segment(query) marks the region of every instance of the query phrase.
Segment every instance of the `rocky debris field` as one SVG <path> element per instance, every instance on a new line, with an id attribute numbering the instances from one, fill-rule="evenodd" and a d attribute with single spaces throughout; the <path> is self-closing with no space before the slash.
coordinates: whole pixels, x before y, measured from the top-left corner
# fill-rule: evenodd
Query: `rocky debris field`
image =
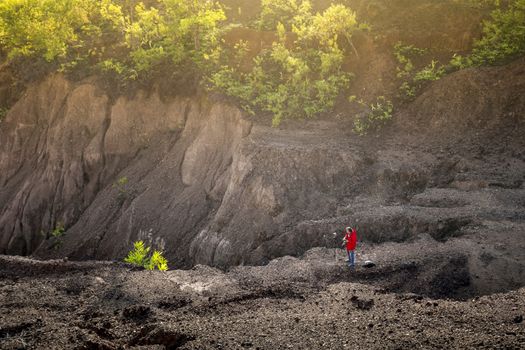
<path id="1" fill-rule="evenodd" d="M 483 295 L 473 285 L 475 279 L 460 248 L 466 244 L 459 238 L 440 244 L 427 237 L 420 237 L 410 243 L 361 244 L 358 256 L 359 264 L 354 271 L 345 265 L 343 251 L 339 249 L 312 248 L 301 259 L 288 256 L 272 260 L 267 266 L 237 266 L 224 271 L 199 264 L 190 270 L 145 271 L 117 262 L 75 262 L 64 260 L 39 261 L 20 257 L 0 256 L 0 349 L 385 349 L 446 348 L 524 349 L 525 345 L 525 287 L 500 293 Z M 372 259 L 377 265 L 368 269 L 361 266 L 366 259 Z"/>

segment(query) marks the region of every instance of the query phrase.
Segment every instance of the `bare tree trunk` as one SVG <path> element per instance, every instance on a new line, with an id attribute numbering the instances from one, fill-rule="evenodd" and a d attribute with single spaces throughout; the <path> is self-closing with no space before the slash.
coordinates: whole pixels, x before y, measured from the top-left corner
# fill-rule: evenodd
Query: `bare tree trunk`
<path id="1" fill-rule="evenodd" d="M 352 41 L 348 36 L 347 39 L 355 54 L 359 59 L 359 55 L 356 48 L 355 47 Z"/>

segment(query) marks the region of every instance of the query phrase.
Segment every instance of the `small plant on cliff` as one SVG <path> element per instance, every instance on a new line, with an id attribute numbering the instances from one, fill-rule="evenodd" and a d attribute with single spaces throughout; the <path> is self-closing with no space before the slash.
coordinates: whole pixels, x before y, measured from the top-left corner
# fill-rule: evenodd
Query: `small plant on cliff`
<path id="1" fill-rule="evenodd" d="M 117 200 L 119 203 L 123 203 L 127 197 L 128 193 L 126 189 L 126 185 L 128 184 L 128 178 L 126 177 L 120 177 L 113 185 L 113 187 L 117 189 L 118 193 L 117 196 Z"/>
<path id="2" fill-rule="evenodd" d="M 354 119 L 354 125 L 353 132 L 361 136 L 363 136 L 372 130 L 378 130 L 384 126 L 388 121 L 392 119 L 393 105 L 391 101 L 382 96 L 378 96 L 375 103 L 367 104 L 361 100 L 356 100 L 355 96 L 351 96 L 349 101 L 357 103 L 367 110 L 364 115 L 358 116 Z"/>
<path id="3" fill-rule="evenodd" d="M 66 233 L 64 225 L 62 222 L 57 222 L 55 228 L 51 231 L 50 236 L 51 236 L 53 240 L 51 246 L 53 249 L 58 250 L 62 245 L 62 239 L 63 237 Z"/>
<path id="4" fill-rule="evenodd" d="M 439 65 L 438 61 L 432 60 L 431 63 L 426 66 L 422 69 L 417 72 L 416 73 L 413 79 L 414 82 L 428 81 L 432 81 L 439 80 L 445 73 L 445 66 Z"/>
<path id="5" fill-rule="evenodd" d="M 9 110 L 8 108 L 0 107 L 0 124 L 3 121 L 7 114 Z"/>
<path id="6" fill-rule="evenodd" d="M 56 226 L 52 232 L 51 231 L 51 236 L 57 239 L 58 239 L 65 235 L 65 229 L 63 223 L 59 222 L 58 222 Z"/>
<path id="7" fill-rule="evenodd" d="M 399 41 L 394 47 L 394 55 L 399 65 L 396 67 L 397 77 L 400 82 L 399 89 L 403 98 L 411 99 L 415 97 L 417 92 L 421 89 L 425 82 L 439 80 L 445 73 L 445 67 L 437 61 L 432 59 L 429 64 L 425 65 L 420 62 L 416 65 L 415 61 L 426 61 L 421 57 L 428 52 L 427 50 L 415 47 L 414 45 L 405 45 Z"/>
<path id="8" fill-rule="evenodd" d="M 148 270 L 152 270 L 157 269 L 160 271 L 164 271 L 168 270 L 168 262 L 166 258 L 161 254 L 163 253 L 155 249 L 150 255 L 151 248 L 146 246 L 143 241 L 136 241 L 134 244 L 134 249 L 129 252 L 127 257 L 123 260 L 126 262 L 134 265 L 143 267 Z"/>

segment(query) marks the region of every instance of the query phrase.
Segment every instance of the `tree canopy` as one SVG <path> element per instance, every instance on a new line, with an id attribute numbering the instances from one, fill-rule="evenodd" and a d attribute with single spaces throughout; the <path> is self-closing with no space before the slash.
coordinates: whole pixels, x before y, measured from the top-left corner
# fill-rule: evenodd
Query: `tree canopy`
<path id="1" fill-rule="evenodd" d="M 261 0 L 259 15 L 249 24 L 228 23 L 224 6 L 217 0 L 1 0 L 0 5 L 0 48 L 8 64 L 22 58 L 37 58 L 64 72 L 82 72 L 116 77 L 122 84 L 148 79 L 155 73 L 179 72 L 191 75 L 203 86 L 230 96 L 249 113 L 261 112 L 270 116 L 274 126 L 289 118 L 309 118 L 332 109 L 337 98 L 350 86 L 352 73 L 342 68 L 346 57 L 358 57 L 360 53 L 353 44 L 355 32 L 369 30 L 350 7 L 340 4 L 332 4 L 320 11 L 315 11 L 309 0 Z M 457 68 L 486 64 L 495 64 L 525 53 L 525 0 L 452 0 L 468 3 L 472 6 L 492 8 L 491 16 L 483 22 L 483 36 L 475 42 L 473 51 L 464 57 L 456 55 L 449 64 Z M 232 45 L 223 39 L 223 34 L 235 26 L 244 26 L 248 29 L 274 33 L 273 42 L 256 50 L 246 42 L 241 40 Z M 445 72 L 444 66 L 433 60 L 423 70 L 417 71 L 410 67 L 411 60 L 407 59 L 401 73 L 405 75 L 405 90 L 414 94 L 416 85 L 423 81 L 439 79 Z M 407 58 L 396 48 L 397 58 Z"/>

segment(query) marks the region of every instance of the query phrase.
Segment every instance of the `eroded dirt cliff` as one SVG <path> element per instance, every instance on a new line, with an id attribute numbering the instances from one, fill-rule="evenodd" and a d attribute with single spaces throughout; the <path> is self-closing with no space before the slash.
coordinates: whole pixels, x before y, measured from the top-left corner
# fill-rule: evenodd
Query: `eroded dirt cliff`
<path id="1" fill-rule="evenodd" d="M 512 278 L 502 278 L 496 287 L 484 276 L 477 287 L 489 291 L 520 285 L 525 281 L 523 251 L 519 243 L 525 231 L 524 190 L 525 159 L 523 134 L 525 103 L 525 67 L 523 58 L 507 66 L 466 70 L 450 75 L 428 88 L 407 110 L 397 116 L 397 122 L 378 135 L 358 138 L 340 121 L 325 120 L 275 129 L 248 120 L 234 106 L 205 96 L 164 100 L 154 91 L 148 94 L 141 92 L 133 98 L 111 98 L 89 80 L 74 84 L 57 75 L 31 87 L 10 111 L 0 130 L 1 203 L 0 252 L 48 257 L 67 256 L 77 259 L 122 259 L 135 240 L 142 239 L 163 249 L 175 268 L 201 263 L 222 266 L 264 263 L 277 256 L 300 254 L 312 247 L 338 245 L 329 234 L 349 224 L 357 225 L 362 242 L 411 241 L 427 234 L 438 244 L 460 247 L 466 234 L 469 244 L 463 255 L 473 274 L 485 275 L 486 270 L 512 269 Z M 52 231 L 63 222 L 67 234 L 59 238 L 50 237 Z M 486 264 L 481 256 L 497 257 L 496 264 Z M 484 251 L 487 241 L 501 248 Z"/>

